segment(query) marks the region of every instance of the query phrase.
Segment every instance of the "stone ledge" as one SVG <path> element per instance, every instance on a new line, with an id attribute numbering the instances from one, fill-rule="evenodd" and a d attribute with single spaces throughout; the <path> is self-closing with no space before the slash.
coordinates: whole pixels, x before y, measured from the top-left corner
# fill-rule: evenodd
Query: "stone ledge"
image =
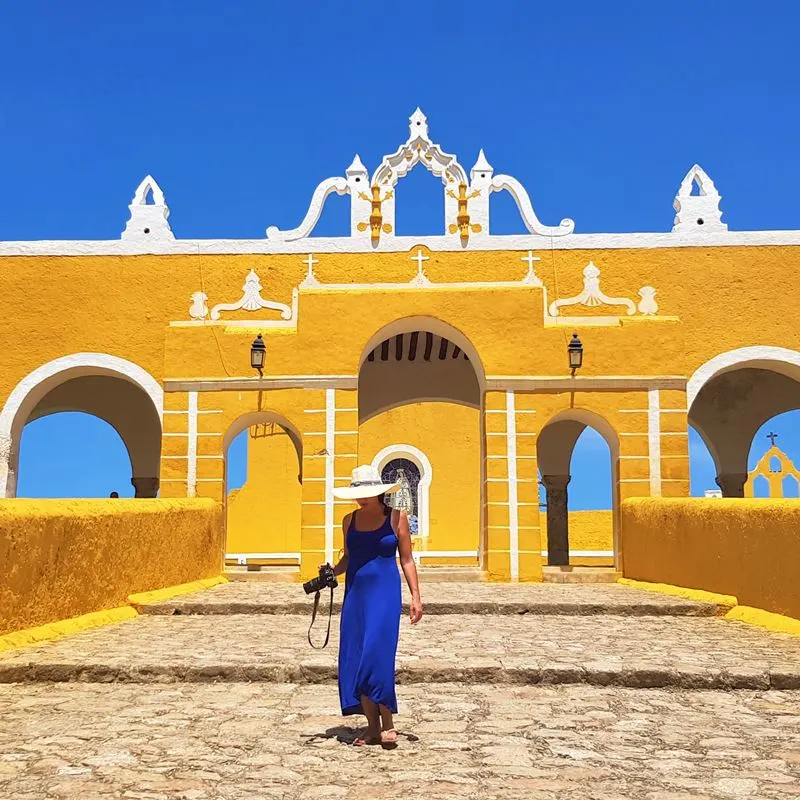
<path id="1" fill-rule="evenodd" d="M 648 689 L 659 688 L 676 688 L 696 690 L 800 690 L 800 667 L 789 666 L 763 670 L 743 668 L 701 670 L 678 668 L 657 668 L 647 665 L 622 667 L 558 664 L 504 667 L 500 664 L 445 665 L 433 660 L 425 663 L 398 665 L 396 682 L 401 685 L 452 683 L 463 685 L 583 685 Z M 159 664 L 126 665 L 65 663 L 25 664 L 0 663 L 0 684 L 63 683 L 122 683 L 145 684 L 185 683 L 271 683 L 305 685 L 336 684 L 337 670 L 334 664 L 303 662 L 297 664 L 267 663 L 249 665 L 220 662 L 198 666 Z"/>

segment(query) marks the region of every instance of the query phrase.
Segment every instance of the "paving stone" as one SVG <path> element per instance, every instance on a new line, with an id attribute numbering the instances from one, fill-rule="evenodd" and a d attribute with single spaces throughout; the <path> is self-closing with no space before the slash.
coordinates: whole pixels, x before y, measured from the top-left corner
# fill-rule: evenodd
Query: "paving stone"
<path id="1" fill-rule="evenodd" d="M 431 583 L 423 582 L 421 590 L 427 614 L 477 614 L 628 615 L 715 616 L 719 610 L 717 606 L 635 589 L 617 584 L 589 585 L 466 583 L 451 582 Z M 168 601 L 139 605 L 140 610 L 147 614 L 303 614 L 309 612 L 312 600 L 305 595 L 300 584 L 232 582 Z M 335 609 L 339 612 L 342 587 L 336 591 Z M 327 605 L 328 591 L 323 594 L 323 602 Z M 408 593 L 404 584 L 404 594 L 407 605 Z"/>
<path id="2" fill-rule="evenodd" d="M 747 797 L 768 800 L 800 797 L 800 693 L 776 691 L 704 691 L 585 686 L 502 686 L 447 684 L 402 686 L 399 691 L 400 711 L 396 721 L 401 734 L 397 750 L 351 747 L 355 720 L 338 715 L 336 688 L 328 685 L 250 684 L 107 685 L 77 684 L 0 685 L 0 798 L 162 798 L 166 800 L 253 800 L 257 798 L 365 800 L 377 796 L 435 799 L 576 798 L 580 800 L 687 800 Z"/>
<path id="3" fill-rule="evenodd" d="M 584 683 L 645 688 L 676 686 L 701 689 L 770 688 L 800 686 L 800 638 L 714 618 L 673 617 L 577 616 L 442 615 L 426 617 L 415 627 L 403 618 L 398 656 L 398 683 L 441 682 L 528 684 Z M 306 639 L 308 616 L 229 615 L 225 617 L 201 615 L 163 616 L 146 616 L 0 655 L 0 682 L 41 681 L 73 681 L 194 682 L 239 681 L 310 683 L 330 683 L 336 680 L 337 625 L 332 632 L 331 645 L 324 651 L 311 650 Z"/>

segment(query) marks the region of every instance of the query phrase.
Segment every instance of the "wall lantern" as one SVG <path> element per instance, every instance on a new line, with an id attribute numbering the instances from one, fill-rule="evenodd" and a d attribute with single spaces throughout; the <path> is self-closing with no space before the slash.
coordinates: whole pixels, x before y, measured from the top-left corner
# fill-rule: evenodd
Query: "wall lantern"
<path id="1" fill-rule="evenodd" d="M 263 377 L 263 369 L 265 364 L 266 354 L 266 346 L 261 333 L 258 335 L 251 345 L 250 358 L 251 356 L 251 367 L 257 370 L 260 377 Z"/>
<path id="2" fill-rule="evenodd" d="M 577 333 L 573 333 L 572 338 L 568 345 L 568 357 L 571 374 L 574 378 L 576 370 L 582 366 L 583 356 L 583 346 L 579 338 Z"/>

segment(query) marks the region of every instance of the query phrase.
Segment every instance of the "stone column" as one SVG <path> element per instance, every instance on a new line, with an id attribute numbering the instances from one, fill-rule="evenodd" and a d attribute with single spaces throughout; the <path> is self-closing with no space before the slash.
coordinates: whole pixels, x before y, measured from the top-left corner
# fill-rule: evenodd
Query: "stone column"
<path id="1" fill-rule="evenodd" d="M 560 566 L 569 564 L 568 509 L 568 496 L 567 487 L 571 479 L 570 475 L 546 475 L 541 477 L 546 489 L 547 521 L 547 534 L 548 566 Z"/>
<path id="2" fill-rule="evenodd" d="M 135 490 L 135 498 L 153 498 L 157 497 L 159 486 L 159 478 L 155 477 L 132 477 L 131 482 Z"/>
<path id="3" fill-rule="evenodd" d="M 748 477 L 747 473 L 721 473 L 716 478 L 716 482 L 722 491 L 724 497 L 744 497 L 744 486 Z"/>

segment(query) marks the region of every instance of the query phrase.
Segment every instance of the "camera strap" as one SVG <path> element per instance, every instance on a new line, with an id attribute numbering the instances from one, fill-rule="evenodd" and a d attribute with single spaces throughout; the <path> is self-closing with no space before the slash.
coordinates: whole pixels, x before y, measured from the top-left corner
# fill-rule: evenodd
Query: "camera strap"
<path id="1" fill-rule="evenodd" d="M 311 638 L 311 633 L 318 611 L 320 600 L 320 591 L 317 591 L 315 595 L 311 621 L 308 632 L 308 643 L 315 649 L 323 649 L 328 645 L 330 636 L 332 616 L 334 589 L 331 586 L 330 592 L 329 615 L 326 636 L 323 644 L 319 647 L 314 644 Z"/>

